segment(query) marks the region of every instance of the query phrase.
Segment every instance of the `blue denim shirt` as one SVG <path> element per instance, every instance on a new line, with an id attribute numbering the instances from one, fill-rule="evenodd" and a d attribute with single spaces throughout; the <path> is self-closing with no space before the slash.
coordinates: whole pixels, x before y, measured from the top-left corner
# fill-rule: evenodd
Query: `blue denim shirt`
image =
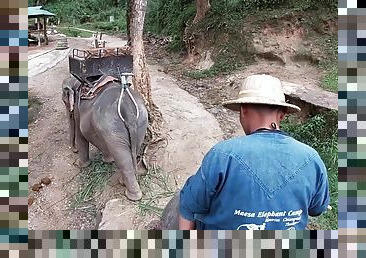
<path id="1" fill-rule="evenodd" d="M 189 178 L 180 193 L 180 213 L 185 219 L 196 222 L 197 229 L 243 229 L 256 230 L 260 229 L 273 230 L 289 230 L 293 229 L 300 230 L 305 229 L 308 222 L 308 215 L 314 216 L 319 215 L 327 208 L 329 201 L 328 181 L 326 167 L 316 151 L 312 148 L 279 131 L 275 132 L 260 131 L 250 135 L 231 139 L 216 144 L 206 155 L 197 173 Z"/>

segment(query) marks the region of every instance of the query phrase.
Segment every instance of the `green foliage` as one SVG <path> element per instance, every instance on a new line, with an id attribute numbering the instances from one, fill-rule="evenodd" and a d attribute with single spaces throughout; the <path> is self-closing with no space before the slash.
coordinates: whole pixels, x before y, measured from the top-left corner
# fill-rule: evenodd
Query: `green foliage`
<path id="1" fill-rule="evenodd" d="M 330 70 L 324 77 L 322 81 L 321 85 L 324 89 L 329 90 L 333 92 L 337 92 L 338 90 L 338 68 L 337 66 L 333 66 Z"/>
<path id="2" fill-rule="evenodd" d="M 168 36 L 172 36 L 173 40 L 169 47 L 172 50 L 181 50 L 184 46 L 183 42 L 183 38 L 184 30 L 189 22 L 193 20 L 195 13 L 195 0 L 149 0 L 148 3 L 148 10 L 146 16 L 145 30 L 153 33 Z"/>
<path id="3" fill-rule="evenodd" d="M 96 196 L 100 194 L 104 189 L 108 181 L 114 172 L 115 166 L 111 164 L 104 163 L 101 159 L 101 155 L 99 155 L 97 160 L 92 161 L 90 166 L 86 168 L 82 168 L 78 176 L 81 183 L 81 185 L 74 197 L 73 202 L 71 206 L 73 208 L 77 208 L 90 202 L 93 202 Z"/>
<path id="4" fill-rule="evenodd" d="M 241 22 L 246 16 L 260 12 L 260 16 L 265 20 L 269 20 L 263 12 L 265 9 L 282 11 L 283 9 L 297 11 L 303 11 L 308 9 L 329 8 L 337 8 L 337 0 L 325 0 L 321 1 L 313 0 L 216 0 L 211 2 L 211 9 L 207 16 L 200 25 L 205 28 L 211 28 L 215 30 L 226 29 L 237 29 Z M 173 37 L 173 41 L 170 48 L 174 50 L 180 50 L 184 47 L 183 40 L 183 34 L 186 27 L 190 25 L 195 15 L 196 9 L 195 0 L 150 0 L 148 3 L 148 12 L 147 12 L 145 29 L 153 33 Z"/>
<path id="5" fill-rule="evenodd" d="M 296 9 L 294 10 L 299 10 L 304 11 L 310 9 L 316 9 L 320 7 L 325 7 L 330 8 L 337 9 L 338 3 L 338 1 L 336 0 L 324 0 L 320 1 L 316 0 L 289 0 L 290 4 Z"/>
<path id="6" fill-rule="evenodd" d="M 146 175 L 141 176 L 138 178 L 139 184 L 143 193 L 142 199 L 136 203 L 141 215 L 145 216 L 149 213 L 152 213 L 161 216 L 164 207 L 161 201 L 163 199 L 169 200 L 174 195 L 177 190 L 176 180 L 170 174 L 158 167 L 153 166 L 148 170 Z"/>
<path id="7" fill-rule="evenodd" d="M 106 31 L 126 31 L 126 1 L 119 1 L 119 3 L 114 0 L 81 0 L 77 1 L 67 0 L 52 0 L 47 2 L 45 8 L 56 14 L 57 16 L 63 24 L 71 24 L 76 25 L 85 24 L 89 24 L 89 28 L 91 28 Z M 114 16 L 115 21 L 111 23 L 109 21 L 109 16 Z"/>
<path id="8" fill-rule="evenodd" d="M 211 2 L 213 12 L 220 13 L 224 12 L 227 13 L 232 13 L 258 9 L 267 8 L 275 8 L 279 7 L 288 2 L 290 1 L 288 0 L 249 0 L 245 1 L 241 0 L 217 0 Z"/>
<path id="9" fill-rule="evenodd" d="M 88 23 L 81 25 L 81 27 L 88 28 L 100 31 L 115 31 L 126 32 L 127 25 L 126 23 L 126 19 L 123 19 L 112 22 L 100 22 Z"/>
<path id="10" fill-rule="evenodd" d="M 319 68 L 325 71 L 325 75 L 322 80 L 321 85 L 324 89 L 334 92 L 338 92 L 338 41 L 336 35 L 327 35 L 323 37 L 319 37 L 315 42 L 322 50 L 326 54 L 326 58 L 322 60 L 319 64 Z"/>
<path id="11" fill-rule="evenodd" d="M 57 29 L 63 34 L 69 37 L 77 37 L 88 38 L 92 36 L 92 33 L 90 32 L 82 31 L 69 27 L 67 28 L 61 28 Z"/>
<path id="12" fill-rule="evenodd" d="M 332 206 L 332 210 L 325 213 L 316 219 L 316 223 L 323 229 L 337 229 L 338 220 L 337 216 L 338 204 L 338 147 L 338 140 L 337 129 L 338 119 L 336 111 L 328 111 L 330 112 L 323 113 L 310 118 L 304 123 L 300 123 L 295 121 L 294 117 L 290 117 L 285 120 L 282 125 L 282 129 L 290 134 L 296 139 L 312 147 L 317 151 L 324 162 L 328 170 L 328 176 L 330 187 L 330 192 L 331 200 L 330 205 Z"/>

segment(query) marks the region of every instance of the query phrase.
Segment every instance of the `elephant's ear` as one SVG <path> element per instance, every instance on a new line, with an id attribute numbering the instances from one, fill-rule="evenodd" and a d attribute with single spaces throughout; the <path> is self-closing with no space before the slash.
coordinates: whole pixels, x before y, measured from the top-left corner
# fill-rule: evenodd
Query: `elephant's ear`
<path id="1" fill-rule="evenodd" d="M 64 86 L 63 91 L 62 98 L 66 106 L 69 107 L 69 111 L 72 112 L 74 108 L 74 101 L 75 103 L 74 96 L 75 94 L 73 89 L 70 86 L 66 85 L 68 86 Z"/>

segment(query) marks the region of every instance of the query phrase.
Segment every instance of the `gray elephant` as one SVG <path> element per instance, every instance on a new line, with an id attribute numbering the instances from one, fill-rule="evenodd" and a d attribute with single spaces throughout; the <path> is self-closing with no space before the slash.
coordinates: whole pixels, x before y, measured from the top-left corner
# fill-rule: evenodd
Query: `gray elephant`
<path id="1" fill-rule="evenodd" d="M 148 122 L 148 114 L 144 102 L 139 94 L 130 89 L 138 107 L 139 115 L 137 120 L 137 108 L 127 93 L 123 95 L 120 111 L 124 121 L 119 117 L 117 108 L 121 90 L 121 84 L 116 82 L 109 82 L 93 99 L 80 99 L 80 91 L 78 90 L 80 83 L 76 78 L 71 77 L 64 80 L 62 84 L 62 99 L 66 107 L 70 130 L 70 144 L 74 152 L 78 152 L 80 160 L 79 163 L 81 167 L 86 167 L 90 164 L 89 157 L 89 142 L 95 146 L 102 152 L 104 162 L 110 162 L 115 161 L 118 169 L 120 183 L 126 186 L 126 195 L 129 200 L 138 200 L 142 198 L 142 193 L 136 179 L 136 157 L 139 149 L 143 143 L 147 128 Z"/>

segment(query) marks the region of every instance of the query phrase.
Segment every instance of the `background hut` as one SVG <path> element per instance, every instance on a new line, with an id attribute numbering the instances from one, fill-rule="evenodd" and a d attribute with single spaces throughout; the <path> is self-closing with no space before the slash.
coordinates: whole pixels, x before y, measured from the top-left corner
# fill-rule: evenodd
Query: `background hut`
<path id="1" fill-rule="evenodd" d="M 47 45 L 48 45 L 47 29 L 47 18 L 55 16 L 56 15 L 46 10 L 44 10 L 42 6 L 37 6 L 33 7 L 28 7 L 28 19 L 35 19 L 36 23 L 29 25 L 29 33 L 36 33 L 38 38 L 38 44 L 40 47 L 41 43 L 41 36 L 43 33 L 44 40 Z"/>

